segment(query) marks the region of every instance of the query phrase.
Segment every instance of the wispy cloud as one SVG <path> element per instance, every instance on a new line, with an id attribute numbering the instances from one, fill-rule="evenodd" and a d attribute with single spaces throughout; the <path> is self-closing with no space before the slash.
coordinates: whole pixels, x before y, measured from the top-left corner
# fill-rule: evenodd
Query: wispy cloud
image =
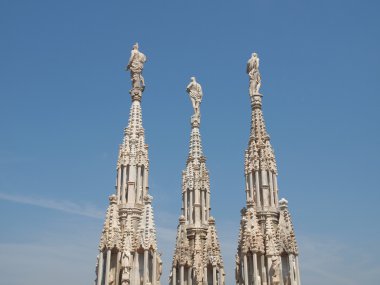
<path id="1" fill-rule="evenodd" d="M 21 204 L 31 205 L 33 206 L 50 209 L 83 216 L 100 219 L 104 219 L 104 211 L 95 207 L 95 206 L 89 204 L 81 205 L 70 201 L 60 200 L 56 200 L 34 197 L 29 197 L 22 195 L 17 195 L 0 192 L 0 199 L 3 200 Z"/>
<path id="2" fill-rule="evenodd" d="M 371 245 L 352 244 L 347 241 L 340 240 L 340 241 L 325 237 L 319 239 L 302 236 L 299 238 L 300 243 L 301 279 L 307 284 L 313 285 L 321 284 L 342 285 L 344 284 L 349 285 L 377 283 L 379 276 L 380 268 L 380 264 L 378 260 L 378 249 L 374 247 L 371 250 Z"/>

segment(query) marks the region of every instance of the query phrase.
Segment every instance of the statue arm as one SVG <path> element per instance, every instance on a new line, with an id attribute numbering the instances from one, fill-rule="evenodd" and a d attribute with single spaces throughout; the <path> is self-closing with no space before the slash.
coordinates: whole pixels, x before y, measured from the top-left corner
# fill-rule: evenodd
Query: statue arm
<path id="1" fill-rule="evenodd" d="M 127 71 L 129 69 L 133 60 L 134 56 L 134 52 L 132 49 L 131 54 L 127 67 Z"/>
<path id="2" fill-rule="evenodd" d="M 193 82 L 190 82 L 186 88 L 187 91 L 189 91 L 192 86 Z"/>

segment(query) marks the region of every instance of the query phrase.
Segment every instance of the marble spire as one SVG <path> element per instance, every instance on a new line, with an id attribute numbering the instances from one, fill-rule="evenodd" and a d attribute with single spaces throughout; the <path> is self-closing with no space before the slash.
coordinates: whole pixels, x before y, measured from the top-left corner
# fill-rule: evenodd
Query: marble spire
<path id="1" fill-rule="evenodd" d="M 128 124 L 124 131 L 124 137 L 119 149 L 119 155 L 117 163 L 116 193 L 109 198 L 110 204 L 108 208 L 99 246 L 99 254 L 97 260 L 95 285 L 159 285 L 162 265 L 161 259 L 157 249 L 156 234 L 152 205 L 152 198 L 149 194 L 149 187 L 148 180 L 149 170 L 148 147 L 145 141 L 144 129 L 142 125 L 141 99 L 145 87 L 145 83 L 142 74 L 146 57 L 138 48 L 137 42 L 133 47 L 129 62 L 126 69 L 130 71 L 132 86 L 130 93 L 132 101 Z"/>
<path id="2" fill-rule="evenodd" d="M 179 219 L 175 249 L 170 277 L 170 285 L 224 285 L 224 267 L 214 219 L 210 213 L 210 188 L 209 173 L 206 166 L 206 160 L 202 150 L 200 131 L 200 106 L 203 95 L 201 85 L 192 77 L 187 89 L 194 110 L 194 114 L 191 118 L 191 131 L 189 153 L 186 164 L 186 168 L 182 173 L 182 202 L 181 215 Z"/>
<path id="3" fill-rule="evenodd" d="M 300 285 L 300 273 L 298 261 L 298 250 L 293 227 L 288 208 L 288 202 L 284 199 L 278 200 L 277 167 L 274 152 L 266 128 L 262 110 L 262 95 L 259 91 L 261 86 L 261 75 L 259 69 L 259 58 L 257 54 L 253 53 L 247 64 L 247 73 L 249 77 L 249 91 L 251 106 L 251 126 L 248 147 L 245 153 L 245 180 L 246 206 L 241 212 L 241 219 L 237 253 L 236 258 L 236 284 L 243 285 Z"/>

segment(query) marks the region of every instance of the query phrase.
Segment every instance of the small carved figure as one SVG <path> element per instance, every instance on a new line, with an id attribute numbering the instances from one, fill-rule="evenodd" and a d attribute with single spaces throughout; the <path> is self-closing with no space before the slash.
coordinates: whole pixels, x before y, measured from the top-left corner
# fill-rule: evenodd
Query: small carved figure
<path id="1" fill-rule="evenodd" d="M 129 251 L 124 251 L 122 254 L 121 264 L 122 270 L 122 285 L 129 285 L 130 283 L 130 275 L 131 265 L 130 267 L 131 260 L 131 256 Z"/>
<path id="2" fill-rule="evenodd" d="M 158 269 L 156 275 L 156 280 L 159 281 L 160 279 L 161 274 L 162 276 L 162 261 L 160 255 L 161 254 L 157 255 L 157 259 Z"/>
<path id="3" fill-rule="evenodd" d="M 261 285 L 261 279 L 260 275 L 257 275 L 257 284 Z"/>
<path id="4" fill-rule="evenodd" d="M 114 285 L 115 283 L 115 271 L 113 270 L 112 269 L 109 273 L 109 285 Z"/>
<path id="5" fill-rule="evenodd" d="M 144 64 L 146 61 L 146 56 L 138 50 L 138 43 L 136 43 L 133 47 L 131 54 L 126 70 L 130 70 L 131 74 L 131 79 L 133 88 L 140 88 L 144 89 L 145 85 L 144 79 L 142 75 L 143 67 L 144 69 Z"/>
<path id="6" fill-rule="evenodd" d="M 259 70 L 259 59 L 256 53 L 253 53 L 250 59 L 248 60 L 247 65 L 247 74 L 249 75 L 250 81 L 249 88 L 250 96 L 252 96 L 256 94 L 259 94 L 259 90 L 261 86 L 261 76 Z"/>
<path id="7" fill-rule="evenodd" d="M 191 77 L 191 81 L 188 85 L 186 89 L 190 97 L 194 111 L 195 116 L 200 114 L 200 106 L 203 95 L 201 86 L 200 84 L 196 82 L 196 78 L 195 77 Z"/>
<path id="8" fill-rule="evenodd" d="M 272 283 L 273 285 L 277 285 L 280 284 L 280 266 L 279 262 L 278 257 L 272 257 L 272 264 L 271 268 L 272 278 Z"/>

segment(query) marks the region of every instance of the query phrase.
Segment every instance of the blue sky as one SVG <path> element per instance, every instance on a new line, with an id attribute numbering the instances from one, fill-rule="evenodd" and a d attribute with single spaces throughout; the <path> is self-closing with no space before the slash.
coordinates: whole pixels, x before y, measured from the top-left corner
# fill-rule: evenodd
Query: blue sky
<path id="1" fill-rule="evenodd" d="M 304 285 L 376 284 L 380 276 L 379 246 L 380 232 L 378 217 L 379 202 L 378 163 L 380 156 L 379 113 L 380 19 L 378 15 L 380 5 L 375 1 L 125 1 L 41 1 L 1 0 L 0 5 L 0 100 L 0 265 L 1 285 L 89 284 L 93 281 L 98 242 L 109 195 L 114 191 L 117 152 L 129 114 L 129 75 L 124 71 L 133 43 L 137 41 L 148 58 L 144 72 L 147 86 L 143 99 L 143 121 L 150 150 L 151 172 L 150 180 L 160 247 L 166 264 L 161 284 L 166 284 L 168 267 L 171 261 L 180 207 L 181 174 L 187 157 L 192 108 L 184 88 L 194 74 L 204 89 L 201 133 L 211 179 L 211 202 L 222 245 L 228 284 L 232 284 L 240 209 L 244 206 L 243 154 L 248 142 L 250 115 L 246 61 L 254 50 L 260 55 L 264 114 L 278 163 L 280 196 L 288 199 L 301 251 L 301 273 Z"/>

